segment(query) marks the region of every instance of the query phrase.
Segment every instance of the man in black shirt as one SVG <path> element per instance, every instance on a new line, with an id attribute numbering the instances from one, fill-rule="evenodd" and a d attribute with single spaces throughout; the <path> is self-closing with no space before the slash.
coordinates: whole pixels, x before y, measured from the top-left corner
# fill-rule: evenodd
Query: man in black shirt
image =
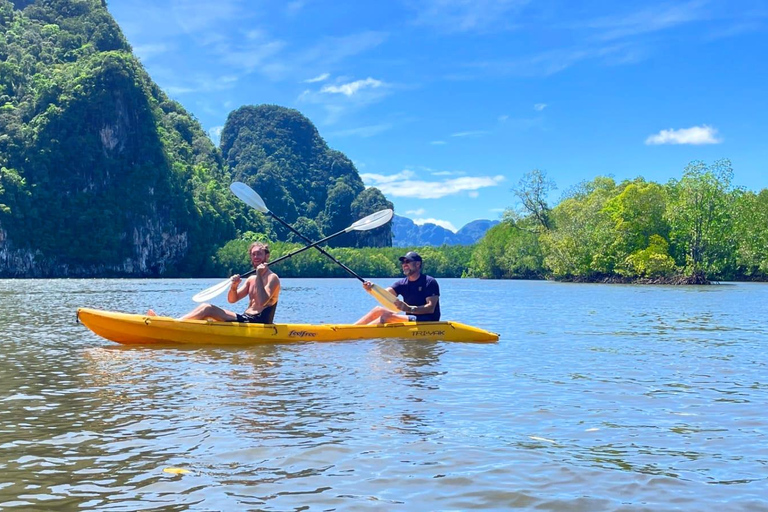
<path id="1" fill-rule="evenodd" d="M 396 300 L 395 305 L 404 313 L 400 314 L 389 311 L 383 307 L 376 307 L 369 312 L 356 322 L 356 324 L 394 323 L 413 321 L 438 321 L 440 317 L 439 296 L 439 286 L 436 280 L 432 277 L 421 273 L 423 261 L 420 255 L 410 250 L 406 255 L 399 258 L 402 266 L 402 271 L 405 277 L 386 289 L 395 296 L 402 296 L 402 300 Z M 370 289 L 372 285 L 368 280 L 363 285 L 366 290 Z"/>

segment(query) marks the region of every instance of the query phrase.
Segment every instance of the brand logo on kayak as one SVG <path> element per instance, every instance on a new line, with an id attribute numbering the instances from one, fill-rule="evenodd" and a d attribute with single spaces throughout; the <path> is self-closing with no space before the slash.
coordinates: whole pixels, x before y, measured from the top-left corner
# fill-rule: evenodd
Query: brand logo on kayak
<path id="1" fill-rule="evenodd" d="M 314 337 L 318 334 L 313 332 L 307 331 L 297 331 L 293 330 L 289 332 L 289 337 L 298 337 L 302 338 L 309 337 Z"/>
<path id="2" fill-rule="evenodd" d="M 445 333 L 445 331 L 413 331 L 411 336 L 443 336 Z"/>

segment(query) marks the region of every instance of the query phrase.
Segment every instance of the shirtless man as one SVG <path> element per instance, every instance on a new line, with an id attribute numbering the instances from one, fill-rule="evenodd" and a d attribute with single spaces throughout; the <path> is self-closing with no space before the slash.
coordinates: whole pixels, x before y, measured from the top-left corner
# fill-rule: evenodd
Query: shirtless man
<path id="1" fill-rule="evenodd" d="M 209 319 L 217 321 L 272 324 L 280 290 L 280 282 L 278 276 L 270 270 L 267 264 L 270 254 L 268 245 L 261 242 L 254 242 L 249 249 L 249 253 L 253 267 L 257 270 L 255 274 L 247 278 L 243 287 L 238 289 L 242 280 L 239 274 L 234 275 L 230 278 L 232 282 L 227 297 L 229 303 L 235 303 L 247 296 L 249 297 L 249 304 L 244 313 L 240 314 L 206 303 L 201 304 L 191 311 L 180 318 L 180 320 L 201 319 Z M 148 317 L 157 315 L 151 308 L 147 313 Z"/>

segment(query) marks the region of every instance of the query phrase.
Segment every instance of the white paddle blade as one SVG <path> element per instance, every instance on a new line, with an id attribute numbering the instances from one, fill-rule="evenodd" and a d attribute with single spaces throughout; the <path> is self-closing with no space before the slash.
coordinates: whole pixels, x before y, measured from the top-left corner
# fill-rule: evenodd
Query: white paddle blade
<path id="1" fill-rule="evenodd" d="M 257 192 L 244 183 L 240 182 L 234 182 L 229 186 L 234 195 L 247 204 L 263 213 L 267 213 L 269 211 L 264 202 Z"/>
<path id="2" fill-rule="evenodd" d="M 196 302 L 204 302 L 209 300 L 217 296 L 229 288 L 232 282 L 230 278 L 226 280 L 221 282 L 200 292 L 193 296 L 193 300 Z"/>
<path id="3" fill-rule="evenodd" d="M 394 303 L 397 299 L 390 293 L 382 287 L 372 282 L 371 290 L 366 290 L 382 305 L 393 312 L 402 313 L 396 306 Z"/>
<path id="4" fill-rule="evenodd" d="M 386 209 L 374 213 L 355 222 L 346 230 L 348 232 L 354 230 L 361 231 L 370 230 L 384 225 L 392 219 L 394 213 L 392 209 Z"/>

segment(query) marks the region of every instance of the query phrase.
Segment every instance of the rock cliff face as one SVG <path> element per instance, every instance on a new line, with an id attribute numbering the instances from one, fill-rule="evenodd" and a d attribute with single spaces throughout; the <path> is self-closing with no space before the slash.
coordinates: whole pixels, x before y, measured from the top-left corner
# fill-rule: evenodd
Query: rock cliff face
<path id="1" fill-rule="evenodd" d="M 225 188 L 229 180 L 218 153 L 197 122 L 159 90 L 140 65 L 101 2 L 83 0 L 70 10 L 66 2 L 16 2 L 24 11 L 10 9 L 6 0 L 0 0 L 0 27 L 7 36 L 0 41 L 0 51 L 11 73 L 0 73 L 0 96 L 6 105 L 0 112 L 0 221 L 0 277 L 144 276 L 205 274 L 214 248 L 235 235 L 234 215 L 226 215 L 232 206 Z"/>
<path id="2" fill-rule="evenodd" d="M 363 182 L 353 164 L 344 154 L 329 148 L 314 125 L 298 111 L 274 105 L 243 106 L 230 114 L 221 135 L 221 150 L 226 164 L 231 171 L 234 179 L 245 182 L 262 196 L 272 212 L 291 224 L 297 223 L 307 231 L 330 235 L 346 228 L 355 221 L 379 210 L 393 207 L 376 188 L 365 189 Z M 368 232 L 347 234 L 331 241 L 332 246 L 391 246 L 391 227 L 387 225 Z M 282 230 L 276 225 L 277 233 Z"/>
<path id="3" fill-rule="evenodd" d="M 172 155 L 159 131 L 169 114 L 159 105 L 165 100 L 138 84 L 150 84 L 140 67 L 125 55 L 105 54 L 89 65 L 77 86 L 58 95 L 47 109 L 35 117 L 36 131 L 31 139 L 23 161 L 10 161 L 23 180 L 15 187 L 10 216 L 0 217 L 3 238 L 0 242 L 0 275 L 31 277 L 66 277 L 104 275 L 155 276 L 174 272 L 177 267 L 194 266 L 193 244 L 204 251 L 213 243 L 213 235 L 201 231 L 198 227 L 214 224 L 191 207 L 195 199 L 184 182 L 185 172 L 192 164 Z"/>
<path id="4" fill-rule="evenodd" d="M 378 189 L 366 189 L 350 159 L 328 147 L 312 123 L 297 111 L 272 105 L 242 107 L 230 115 L 222 134 L 222 152 L 214 146 L 197 121 L 157 87 L 141 66 L 101 0 L 41 0 L 32 2 L 0 0 L 0 277 L 189 276 L 216 275 L 215 251 L 245 231 L 264 233 L 273 240 L 289 240 L 290 234 L 236 199 L 227 188 L 236 178 L 256 188 L 273 211 L 315 238 L 342 230 L 360 218 L 391 205 Z M 388 225 L 369 232 L 348 234 L 333 240 L 339 246 L 390 246 L 392 229 Z"/>

